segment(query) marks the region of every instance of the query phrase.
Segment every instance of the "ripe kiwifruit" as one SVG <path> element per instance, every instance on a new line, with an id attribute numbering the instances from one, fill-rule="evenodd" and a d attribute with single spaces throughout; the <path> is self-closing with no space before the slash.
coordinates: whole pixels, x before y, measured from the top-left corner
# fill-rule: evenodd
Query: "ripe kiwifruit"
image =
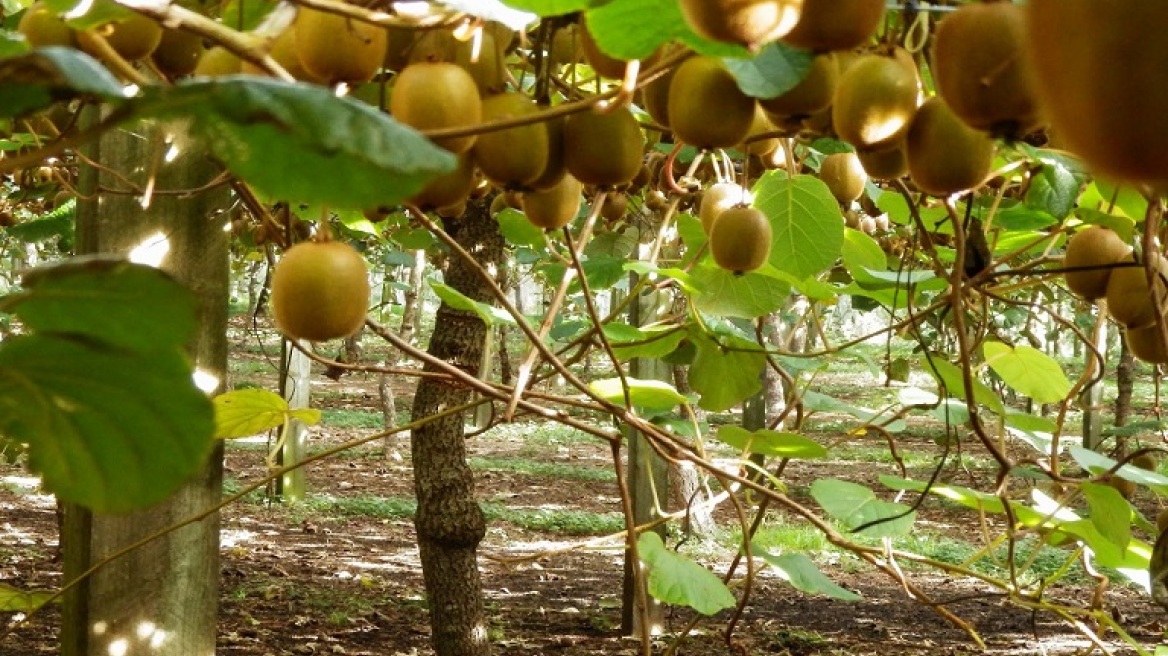
<path id="1" fill-rule="evenodd" d="M 680 4 L 683 16 L 692 30 L 699 35 L 712 40 L 739 44 L 752 49 L 779 38 L 788 33 L 797 23 L 804 0 L 682 0 Z"/>
<path id="2" fill-rule="evenodd" d="M 566 117 L 552 117 L 545 122 L 548 138 L 548 152 L 547 163 L 544 170 L 537 179 L 528 185 L 533 189 L 547 189 L 557 184 L 568 171 L 565 156 L 565 141 L 564 136 Z"/>
<path id="3" fill-rule="evenodd" d="M 608 78 L 619 79 L 624 77 L 627 61 L 610 56 L 602 51 L 588 30 L 586 22 L 582 16 L 580 20 L 579 35 L 580 45 L 584 60 L 599 76 Z"/>
<path id="4" fill-rule="evenodd" d="M 295 79 L 320 84 L 327 84 L 329 81 L 317 76 L 305 68 L 299 58 L 294 25 L 291 25 L 273 39 L 269 45 L 269 56 Z M 254 75 L 269 75 L 267 71 L 249 61 L 244 60 L 241 64 L 241 72 Z"/>
<path id="5" fill-rule="evenodd" d="M 754 117 L 744 141 L 737 148 L 748 155 L 763 156 L 781 147 L 780 138 L 776 136 L 761 137 L 764 135 L 770 135 L 776 133 L 778 129 L 774 123 L 769 119 L 766 112 L 756 104 Z"/>
<path id="6" fill-rule="evenodd" d="M 826 183 L 833 196 L 842 204 L 849 204 L 857 200 L 863 193 L 868 177 L 855 152 L 831 153 L 824 158 L 819 171 L 819 178 Z"/>
<path id="7" fill-rule="evenodd" d="M 1033 0 L 1026 8 L 1026 45 L 1033 72 L 1035 91 L 1045 117 L 1068 149 L 1081 156 L 1096 172 L 1121 180 L 1155 185 L 1162 189 L 1168 178 L 1168 87 L 1161 82 L 1168 67 L 1168 49 L 1163 36 L 1168 26 L 1168 3 L 1148 0 L 1100 3 L 1089 0 Z"/>
<path id="8" fill-rule="evenodd" d="M 1112 270 L 1108 282 L 1106 295 L 1109 312 L 1115 320 L 1130 329 L 1155 325 L 1156 311 L 1152 290 L 1147 283 L 1145 266 L 1122 266 Z M 1164 298 L 1166 294 L 1165 277 L 1168 273 L 1168 261 L 1159 256 L 1155 256 L 1150 264 L 1156 273 L 1157 289 L 1157 297 Z"/>
<path id="9" fill-rule="evenodd" d="M 383 64 L 387 49 L 387 38 L 386 29 L 337 14 L 316 10 L 301 6 L 294 24 L 296 44 L 301 63 L 309 73 L 330 83 L 346 82 L 352 85 L 369 81 Z"/>
<path id="10" fill-rule="evenodd" d="M 1126 499 L 1131 499 L 1138 489 L 1138 485 L 1134 482 L 1116 475 L 1112 475 L 1106 482 L 1106 484 L 1116 490 Z"/>
<path id="11" fill-rule="evenodd" d="M 105 38 L 111 47 L 126 61 L 136 61 L 148 57 L 158 46 L 162 38 L 163 28 L 156 20 L 135 12 L 132 16 L 116 22 L 111 22 L 93 29 L 95 33 Z"/>
<path id="12" fill-rule="evenodd" d="M 936 95 L 918 108 L 906 137 L 906 153 L 911 179 L 921 191 L 937 196 L 947 196 L 981 186 L 990 171 L 994 154 L 994 142 L 987 133 L 970 127 L 954 114 L 942 98 Z"/>
<path id="13" fill-rule="evenodd" d="M 466 70 L 471 76 L 482 95 L 488 95 L 504 91 L 505 79 L 501 53 L 492 31 L 482 30 L 478 36 L 464 41 L 459 39 L 450 30 L 436 29 L 423 33 L 414 44 L 409 54 L 409 63 L 430 62 L 446 62 L 456 64 Z"/>
<path id="14" fill-rule="evenodd" d="M 164 29 L 159 45 L 151 55 L 151 59 L 160 71 L 173 78 L 191 74 L 195 69 L 204 51 L 203 38 L 199 35 L 189 31 L 173 29 Z"/>
<path id="15" fill-rule="evenodd" d="M 670 126 L 679 140 L 700 148 L 729 148 L 741 142 L 748 132 L 754 119 L 755 100 L 742 92 L 733 76 L 718 57 L 696 56 L 687 60 L 679 66 L 669 87 L 668 114 Z"/>
<path id="16" fill-rule="evenodd" d="M 827 109 L 831 105 L 839 76 L 839 71 L 836 55 L 832 53 L 819 54 L 814 58 L 808 71 L 801 82 L 786 92 L 776 97 L 759 100 L 759 105 L 772 116 L 772 121 L 776 117 L 804 118 Z"/>
<path id="17" fill-rule="evenodd" d="M 719 214 L 715 220 L 709 234 L 709 245 L 711 254 L 716 264 L 726 270 L 739 274 L 755 270 L 768 261 L 772 239 L 772 228 L 766 215 L 757 208 L 741 205 L 726 210 Z"/>
<path id="18" fill-rule="evenodd" d="M 476 125 L 483 120 L 482 104 L 477 87 L 471 75 L 457 64 L 417 62 L 406 66 L 396 78 L 390 99 L 389 108 L 392 115 L 402 123 L 421 130 L 463 127 Z M 435 139 L 436 144 L 455 153 L 467 152 L 475 144 L 475 135 Z"/>
<path id="19" fill-rule="evenodd" d="M 474 183 L 474 163 L 469 151 L 459 155 L 457 167 L 451 172 L 440 176 L 430 181 L 423 190 L 409 200 L 423 209 L 427 210 L 450 206 L 460 202 L 466 201 L 470 194 Z"/>
<path id="20" fill-rule="evenodd" d="M 731 182 L 718 182 L 703 190 L 698 205 L 698 214 L 705 233 L 709 235 L 716 219 L 723 212 L 738 205 L 748 205 L 753 199 L 751 193 L 738 184 Z"/>
<path id="21" fill-rule="evenodd" d="M 549 150 L 548 131 L 544 122 L 534 122 L 506 129 L 481 134 L 475 142 L 473 151 L 476 162 L 486 177 L 498 185 L 507 188 L 523 187 L 538 179 L 547 167 Z M 532 115 L 540 111 L 532 100 L 521 93 L 512 92 L 486 97 L 482 103 L 482 119 L 486 122 Z"/>
<path id="22" fill-rule="evenodd" d="M 276 326 L 291 338 L 320 341 L 346 337 L 356 332 L 364 323 L 370 295 L 367 266 L 363 257 L 352 247 L 340 242 L 302 242 L 287 250 L 273 270 L 271 284 L 271 305 Z"/>
<path id="23" fill-rule="evenodd" d="M 885 4 L 884 0 L 804 0 L 798 23 L 781 39 L 786 43 L 795 47 L 816 52 L 851 49 L 863 45 L 870 40 L 875 33 L 884 15 Z"/>
<path id="24" fill-rule="evenodd" d="M 1165 348 L 1161 338 L 1159 326 L 1154 324 L 1141 328 L 1128 329 L 1125 334 L 1126 343 L 1133 356 L 1144 362 L 1152 364 L 1168 364 L 1168 352 Z"/>
<path id="25" fill-rule="evenodd" d="M 601 210 L 601 217 L 609 224 L 615 223 L 624 217 L 628 207 L 629 197 L 626 192 L 613 191 L 605 195 Z"/>
<path id="26" fill-rule="evenodd" d="M 1136 467 L 1144 470 L 1153 472 L 1157 471 L 1158 465 L 1158 459 L 1154 452 L 1145 452 L 1131 459 L 1130 464 Z"/>
<path id="27" fill-rule="evenodd" d="M 871 150 L 857 153 L 860 163 L 871 180 L 895 180 L 908 174 L 908 165 L 905 142 L 900 142 L 882 150 Z"/>
<path id="28" fill-rule="evenodd" d="M 581 202 L 582 184 L 570 174 L 562 177 L 559 182 L 547 189 L 527 192 L 522 195 L 522 210 L 527 218 L 533 225 L 548 230 L 558 229 L 569 224 L 578 215 Z"/>
<path id="29" fill-rule="evenodd" d="M 932 62 L 937 91 L 957 115 L 970 126 L 1002 136 L 1017 138 L 1031 130 L 1038 123 L 1038 112 L 1025 55 L 1025 6 L 1009 2 L 993 3 L 967 3 L 940 21 L 935 36 Z M 1058 39 L 1073 41 L 1078 49 L 1079 34 L 1071 32 L 1058 32 Z M 1045 25 L 1042 30 L 1056 30 L 1055 26 Z"/>
<path id="30" fill-rule="evenodd" d="M 193 74 L 194 76 L 213 77 L 232 75 L 241 73 L 242 67 L 242 61 L 232 52 L 221 46 L 213 46 L 205 51 L 200 58 Z"/>
<path id="31" fill-rule="evenodd" d="M 642 106 L 656 124 L 665 127 L 669 127 L 670 123 L 668 112 L 669 87 L 676 72 L 676 67 L 670 69 L 664 74 L 651 82 L 642 89 Z"/>
<path id="32" fill-rule="evenodd" d="M 1070 270 L 1065 273 L 1067 287 L 1074 293 L 1088 300 L 1093 301 L 1106 295 L 1113 264 L 1129 259 L 1133 249 L 1126 243 L 1111 229 L 1099 226 L 1091 226 L 1076 233 L 1067 242 L 1063 263 L 1064 268 L 1082 270 Z"/>
<path id="33" fill-rule="evenodd" d="M 858 150 L 883 150 L 901 140 L 906 134 L 917 107 L 918 91 L 916 72 L 898 59 L 871 53 L 858 59 L 839 80 L 832 104 L 832 124 L 839 138 L 850 143 Z"/>
<path id="34" fill-rule="evenodd" d="M 547 50 L 547 54 L 553 65 L 563 66 L 576 63 L 582 59 L 582 47 L 578 23 L 572 23 L 555 31 L 550 45 Z"/>
<path id="35" fill-rule="evenodd" d="M 564 161 L 568 171 L 583 184 L 602 186 L 616 186 L 631 182 L 641 167 L 644 140 L 638 122 L 628 108 L 617 108 L 607 112 L 583 111 L 570 115 L 563 126 Z"/>
<path id="36" fill-rule="evenodd" d="M 75 42 L 74 31 L 42 0 L 38 0 L 27 9 L 22 16 L 17 28 L 32 47 L 61 46 L 73 46 Z"/>
<path id="37" fill-rule="evenodd" d="M 1161 533 L 1168 529 L 1168 508 L 1163 508 L 1158 514 L 1156 520 L 1157 529 Z"/>

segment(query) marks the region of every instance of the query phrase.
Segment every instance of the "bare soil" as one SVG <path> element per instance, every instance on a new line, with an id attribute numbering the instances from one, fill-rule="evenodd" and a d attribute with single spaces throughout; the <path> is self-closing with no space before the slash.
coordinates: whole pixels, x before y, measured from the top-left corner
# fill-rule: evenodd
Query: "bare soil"
<path id="1" fill-rule="evenodd" d="M 406 442 L 385 458 L 378 443 L 312 466 L 307 475 L 314 502 L 302 506 L 272 505 L 259 496 L 228 507 L 223 515 L 221 609 L 218 653 L 237 656 L 284 654 L 406 655 L 429 652 L 426 604 L 410 518 L 377 512 L 354 512 L 345 499 L 410 498 L 413 486 Z M 975 628 L 989 648 L 981 652 L 967 635 L 926 606 L 912 601 L 895 582 L 868 567 L 817 558 L 821 567 L 840 584 L 864 596 L 862 603 L 848 603 L 802 594 L 768 573 L 757 580 L 750 603 L 727 643 L 728 611 L 703 622 L 683 643 L 677 654 L 882 654 L 927 655 L 1087 654 L 1089 643 L 1069 625 L 1010 604 L 981 587 L 924 570 L 910 570 L 911 580 Z M 616 547 L 566 549 L 601 537 L 529 530 L 502 519 L 493 522 L 482 548 L 481 568 L 497 654 L 638 654 L 636 642 L 620 633 L 622 554 Z M 30 590 L 60 585 L 56 518 L 52 498 L 20 487 L 20 466 L 0 466 L 0 582 Z M 601 480 L 567 480 L 486 469 L 477 478 L 479 497 L 515 509 L 566 509 L 606 513 L 616 510 L 616 484 Z M 547 445 L 541 450 L 521 437 L 500 438 L 488 433 L 471 440 L 472 455 L 485 458 L 520 457 L 581 468 L 610 468 L 607 446 L 585 442 Z M 1126 629 L 1149 648 L 1161 641 L 1166 617 L 1136 590 L 1116 586 L 1108 593 L 1107 604 Z M 55 654 L 59 614 L 51 607 L 0 639 L 0 655 Z M 349 375 L 336 382 L 314 377 L 324 408 L 357 408 L 378 412 L 376 378 Z M 265 473 L 262 449 L 234 446 L 227 451 L 227 476 L 238 485 L 258 479 Z M 836 462 L 792 470 L 790 481 L 797 495 L 815 478 L 834 476 L 856 480 L 856 462 Z M 935 505 L 924 510 L 931 528 L 971 540 L 967 516 Z M 313 430 L 312 448 L 323 448 L 373 431 L 323 426 Z M 659 652 L 693 616 L 685 609 L 669 609 Z M 1052 593 L 1065 600 L 1087 599 L 1091 590 L 1066 586 Z M 399 411 L 408 408 L 411 381 L 395 381 Z M 892 464 L 864 466 L 865 477 L 896 472 Z M 1108 636 L 1113 654 L 1136 653 Z M 706 553 L 726 563 L 726 550 L 712 545 Z M 0 613 L 4 626 L 18 619 L 14 613 Z M 723 526 L 733 524 L 730 514 L 718 515 Z M 913 449 L 934 448 L 926 439 Z M 237 361 L 259 358 L 240 353 Z"/>

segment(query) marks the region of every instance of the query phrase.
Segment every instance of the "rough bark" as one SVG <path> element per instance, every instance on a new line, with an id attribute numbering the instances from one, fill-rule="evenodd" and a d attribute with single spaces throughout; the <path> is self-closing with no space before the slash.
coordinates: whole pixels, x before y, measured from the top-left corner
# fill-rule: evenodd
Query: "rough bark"
<path id="1" fill-rule="evenodd" d="M 166 535 L 103 567 L 64 597 L 60 652 L 65 656 L 107 656 L 114 653 L 184 656 L 215 653 L 219 568 L 218 547 L 219 518 L 216 514 Z M 149 236 L 161 233 L 170 243 L 162 266 L 196 293 L 201 327 L 189 349 L 198 369 L 226 381 L 229 275 L 225 208 L 230 200 L 224 187 L 190 196 L 157 194 L 145 211 L 136 195 L 103 194 L 98 200 L 81 201 L 78 211 L 78 250 L 82 253 L 127 253 Z M 205 511 L 221 499 L 222 449 L 217 448 L 204 471 L 167 500 L 148 509 L 125 515 L 103 515 L 67 505 L 62 539 L 65 581 L 71 580 L 109 554 L 178 521 Z M 162 133 L 157 127 L 108 133 L 86 154 L 110 170 L 100 174 L 91 167 L 83 167 L 79 185 L 87 196 L 98 188 L 125 188 L 125 179 L 144 187 L 154 162 L 158 164 L 157 190 L 201 189 L 220 172 L 208 159 L 189 151 L 164 165 L 161 155 Z"/>
<path id="2" fill-rule="evenodd" d="M 477 546 L 486 533 L 485 517 L 476 501 L 473 476 L 467 463 L 464 434 L 464 412 L 425 424 L 411 433 L 411 446 L 418 506 L 415 522 L 432 627 L 431 641 L 437 656 L 481 656 L 490 652 L 477 559 Z M 477 376 L 487 327 L 474 313 L 452 309 L 444 303 L 439 308 L 427 352 Z M 494 220 L 489 216 L 489 199 L 472 202 L 462 218 L 446 221 L 446 230 L 488 270 L 502 261 L 503 239 Z M 412 412 L 415 421 L 469 401 L 469 388 L 423 377 L 417 387 Z M 491 289 L 472 266 L 455 256 L 451 257 L 444 282 L 469 298 L 489 304 L 493 301 Z"/>
<path id="3" fill-rule="evenodd" d="M 1115 400 L 1114 415 L 1114 425 L 1119 428 L 1126 425 L 1131 415 L 1132 399 L 1134 384 L 1134 357 L 1127 345 L 1126 340 L 1120 339 L 1120 354 L 1116 370 L 1117 395 Z"/>

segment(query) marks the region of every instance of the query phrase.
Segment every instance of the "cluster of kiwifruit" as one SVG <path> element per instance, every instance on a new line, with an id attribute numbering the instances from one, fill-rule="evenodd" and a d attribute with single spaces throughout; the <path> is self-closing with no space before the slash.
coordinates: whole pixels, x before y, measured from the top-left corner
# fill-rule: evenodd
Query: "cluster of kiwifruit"
<path id="1" fill-rule="evenodd" d="M 1132 248 L 1111 229 L 1100 226 L 1090 226 L 1074 234 L 1068 241 L 1063 261 L 1066 284 L 1074 294 L 1091 301 L 1106 298 L 1106 307 L 1112 318 L 1124 327 L 1127 344 L 1135 357 L 1150 363 L 1168 364 L 1168 352 L 1163 343 L 1157 323 L 1156 298 L 1168 298 L 1168 260 L 1153 252 L 1152 263 L 1137 262 Z M 1150 267 L 1156 287 L 1155 294 L 1147 281 Z"/>

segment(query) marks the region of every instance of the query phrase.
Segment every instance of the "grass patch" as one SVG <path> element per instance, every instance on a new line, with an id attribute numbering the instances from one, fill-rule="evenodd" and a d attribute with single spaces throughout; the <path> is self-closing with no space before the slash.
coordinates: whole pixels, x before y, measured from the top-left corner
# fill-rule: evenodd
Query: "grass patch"
<path id="1" fill-rule="evenodd" d="M 587 467 L 550 462 L 543 462 L 522 458 L 470 458 L 468 462 L 473 469 L 485 471 L 506 471 L 531 476 L 567 480 L 580 480 L 609 482 L 617 480 L 615 474 L 612 470 L 598 467 Z"/>
<path id="2" fill-rule="evenodd" d="M 367 429 L 376 429 L 380 430 L 384 428 L 384 422 L 381 412 L 350 409 L 323 409 L 322 414 L 322 424 L 336 428 Z"/>

